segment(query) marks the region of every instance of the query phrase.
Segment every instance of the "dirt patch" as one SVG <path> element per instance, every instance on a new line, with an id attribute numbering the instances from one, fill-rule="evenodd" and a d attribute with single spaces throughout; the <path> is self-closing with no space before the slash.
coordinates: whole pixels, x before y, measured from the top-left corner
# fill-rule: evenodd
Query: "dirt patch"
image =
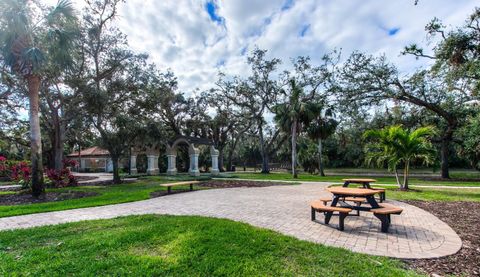
<path id="1" fill-rule="evenodd" d="M 429 201 L 403 201 L 421 208 L 433 214 L 449 225 L 460 236 L 463 244 L 461 250 L 455 254 L 445 257 L 433 259 L 427 259 L 411 260 L 407 261 L 408 266 L 431 275 L 438 274 L 436 275 L 471 276 L 480 276 L 480 202 L 451 202 Z"/>
<path id="2" fill-rule="evenodd" d="M 195 191 L 195 186 L 199 186 L 205 188 L 226 188 L 247 187 L 264 187 L 280 185 L 288 185 L 290 184 L 279 182 L 263 182 L 255 181 L 225 180 L 227 181 L 219 180 L 209 180 L 193 186 Z M 167 195 L 167 190 L 161 190 L 150 193 L 150 197 L 153 198 L 162 196 Z M 175 189 L 173 188 L 170 194 L 174 194 L 186 192 L 191 191 L 188 189 Z"/>
<path id="3" fill-rule="evenodd" d="M 29 204 L 50 202 L 61 201 L 89 197 L 99 195 L 95 192 L 73 191 L 66 191 L 64 192 L 48 192 L 40 198 L 35 198 L 29 193 L 22 192 L 20 193 L 10 194 L 4 195 L 0 195 L 0 205 L 8 206 L 12 205 L 16 205 Z"/>

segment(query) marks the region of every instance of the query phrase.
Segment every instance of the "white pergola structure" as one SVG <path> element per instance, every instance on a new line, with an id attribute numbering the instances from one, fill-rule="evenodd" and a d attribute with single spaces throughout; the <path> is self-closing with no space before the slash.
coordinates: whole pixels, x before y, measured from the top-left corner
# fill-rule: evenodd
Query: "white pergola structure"
<path id="1" fill-rule="evenodd" d="M 220 171 L 218 165 L 219 150 L 215 149 L 211 141 L 207 139 L 181 136 L 176 138 L 173 142 L 168 144 L 166 149 L 168 161 L 167 175 L 176 175 L 177 173 L 176 163 L 177 151 L 177 146 L 181 143 L 187 144 L 189 148 L 189 154 L 190 160 L 189 171 L 188 171 L 191 176 L 199 176 L 200 172 L 198 164 L 200 151 L 195 145 L 210 145 L 210 150 L 212 165 L 210 172 L 213 175 L 218 175 Z M 159 151 L 152 147 L 146 149 L 147 159 L 148 163 L 147 170 L 147 174 L 151 175 L 155 175 L 159 173 L 158 163 Z M 137 173 L 136 162 L 137 156 L 140 152 L 132 150 L 130 161 L 130 170 L 131 174 Z"/>

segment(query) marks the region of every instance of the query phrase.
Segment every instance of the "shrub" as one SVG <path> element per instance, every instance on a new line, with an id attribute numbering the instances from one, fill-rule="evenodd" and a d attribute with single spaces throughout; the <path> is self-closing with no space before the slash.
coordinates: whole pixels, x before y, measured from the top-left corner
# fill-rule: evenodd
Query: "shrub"
<path id="1" fill-rule="evenodd" d="M 75 177 L 68 168 L 64 168 L 60 170 L 50 169 L 48 169 L 46 173 L 49 180 L 49 182 L 47 182 L 47 186 L 53 187 L 55 188 L 59 188 L 77 185 L 77 181 Z"/>
<path id="2" fill-rule="evenodd" d="M 64 160 L 63 163 L 63 168 L 60 170 L 51 169 L 47 169 L 46 173 L 49 180 L 50 181 L 46 182 L 49 187 L 59 188 L 78 185 L 77 184 L 77 180 L 70 170 L 70 167 L 75 167 L 78 163 L 74 160 Z"/>
<path id="3" fill-rule="evenodd" d="M 30 166 L 27 162 L 23 161 L 19 162 L 11 162 L 10 171 L 10 178 L 15 181 L 19 183 L 22 187 L 23 188 L 28 188 L 30 187 L 31 175 L 31 170 Z"/>
<path id="4" fill-rule="evenodd" d="M 0 156 L 0 177 L 3 177 L 8 176 L 7 160 L 4 156 Z"/>

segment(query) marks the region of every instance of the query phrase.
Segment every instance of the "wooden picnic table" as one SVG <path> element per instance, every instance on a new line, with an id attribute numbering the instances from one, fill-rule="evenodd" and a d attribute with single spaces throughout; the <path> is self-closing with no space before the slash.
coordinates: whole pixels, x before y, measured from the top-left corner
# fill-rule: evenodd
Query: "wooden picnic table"
<path id="1" fill-rule="evenodd" d="M 343 187 L 348 187 L 350 183 L 356 184 L 360 184 L 365 188 L 371 189 L 370 184 L 371 183 L 377 182 L 377 180 L 373 179 L 352 178 L 347 178 L 349 179 L 342 179 L 344 182 Z"/>
<path id="2" fill-rule="evenodd" d="M 365 207 L 351 206 L 352 209 L 359 210 L 370 211 L 368 210 L 378 208 L 380 207 L 375 198 L 374 195 L 380 193 L 380 191 L 372 189 L 360 188 L 335 187 L 334 187 L 330 187 L 325 189 L 333 194 L 333 198 L 330 206 L 336 206 L 340 198 L 351 197 L 364 197 L 370 206 L 371 207 Z"/>
<path id="3" fill-rule="evenodd" d="M 322 205 L 319 200 L 312 204 L 312 221 L 315 221 L 315 212 L 318 211 L 324 212 L 325 216 L 325 223 L 328 224 L 334 212 L 339 212 L 339 229 L 344 230 L 344 220 L 351 210 L 372 212 L 382 223 L 381 230 L 383 232 L 387 232 L 391 223 L 390 214 L 399 214 L 404 210 L 401 208 L 386 204 L 379 205 L 374 196 L 383 192 L 375 189 L 361 188 L 352 188 L 335 186 L 333 187 L 329 187 L 325 189 L 333 194 L 333 198 L 330 206 L 326 206 L 326 202 Z M 356 206 L 346 203 L 346 201 L 353 201 L 346 198 L 361 198 L 365 199 L 369 206 L 364 206 L 358 205 Z M 336 206 L 340 201 L 340 206 Z"/>
<path id="4" fill-rule="evenodd" d="M 385 190 L 386 189 L 378 188 L 372 188 L 369 183 L 373 183 L 378 181 L 376 179 L 360 178 L 349 178 L 347 179 L 342 179 L 344 182 L 343 187 L 347 187 L 351 184 L 361 184 L 363 188 L 368 189 L 374 189 L 379 191 L 380 198 L 380 202 L 382 202 L 386 199 Z"/>

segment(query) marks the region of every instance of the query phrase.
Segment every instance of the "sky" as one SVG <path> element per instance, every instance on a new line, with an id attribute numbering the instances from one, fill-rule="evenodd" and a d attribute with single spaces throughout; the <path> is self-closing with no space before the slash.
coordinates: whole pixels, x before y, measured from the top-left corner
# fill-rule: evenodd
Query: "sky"
<path id="1" fill-rule="evenodd" d="M 425 65 L 428 61 L 399 55 L 405 45 L 416 43 L 428 47 L 429 41 L 426 37 L 424 26 L 434 17 L 438 17 L 448 26 L 459 26 L 465 21 L 476 5 L 480 7 L 478 0 L 419 0 L 418 5 L 414 5 L 414 0 L 251 0 L 127 0 L 120 8 L 116 24 L 128 37 L 130 46 L 136 51 L 148 53 L 151 61 L 156 63 L 160 69 L 171 69 L 179 79 L 179 89 L 189 95 L 196 87 L 202 90 L 212 87 L 220 70 L 228 74 L 244 76 L 249 72 L 246 62 L 247 55 L 257 46 L 268 51 L 268 58 L 276 57 L 283 60 L 282 69 L 288 69 L 291 64 L 289 59 L 302 55 L 309 55 L 314 63 L 319 63 L 320 57 L 334 49 L 342 49 L 344 57 L 355 50 L 376 54 L 384 54 L 405 73 Z"/>

